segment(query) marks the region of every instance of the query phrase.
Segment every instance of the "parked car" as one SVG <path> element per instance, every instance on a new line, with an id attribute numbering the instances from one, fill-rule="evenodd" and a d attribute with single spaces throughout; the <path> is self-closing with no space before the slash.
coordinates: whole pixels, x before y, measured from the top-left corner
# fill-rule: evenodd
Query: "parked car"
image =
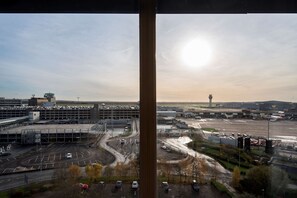
<path id="1" fill-rule="evenodd" d="M 139 186 L 138 182 L 137 181 L 133 181 L 132 184 L 132 186 L 131 186 L 133 190 L 137 190 Z"/>
<path id="2" fill-rule="evenodd" d="M 72 153 L 67 153 L 66 156 L 67 159 L 71 159 L 72 157 Z"/>
<path id="3" fill-rule="evenodd" d="M 125 139 L 121 139 L 120 142 L 122 145 L 125 144 L 126 140 L 125 142 Z"/>
<path id="4" fill-rule="evenodd" d="M 118 181 L 120 180 L 116 181 L 115 188 L 118 189 L 122 188 L 122 181 Z"/>
<path id="5" fill-rule="evenodd" d="M 88 184 L 80 183 L 79 184 L 80 189 L 81 187 L 81 191 L 88 191 L 89 189 L 89 185 Z"/>
<path id="6" fill-rule="evenodd" d="M 162 186 L 165 191 L 165 192 L 169 192 L 169 186 L 168 182 L 162 182 Z"/>
<path id="7" fill-rule="evenodd" d="M 195 180 L 193 180 L 191 185 L 193 190 L 197 192 L 199 192 L 200 188 L 197 181 Z"/>

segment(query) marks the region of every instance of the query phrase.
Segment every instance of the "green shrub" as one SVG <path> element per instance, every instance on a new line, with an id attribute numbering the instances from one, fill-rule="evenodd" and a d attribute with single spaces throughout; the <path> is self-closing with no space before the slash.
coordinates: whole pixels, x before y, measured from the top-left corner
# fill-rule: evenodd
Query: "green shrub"
<path id="1" fill-rule="evenodd" d="M 218 190 L 222 193 L 228 195 L 229 197 L 233 197 L 233 195 L 224 185 L 217 181 L 212 179 L 211 182 L 212 185 Z"/>
<path id="2" fill-rule="evenodd" d="M 9 194 L 6 192 L 0 192 L 0 198 L 9 198 Z"/>

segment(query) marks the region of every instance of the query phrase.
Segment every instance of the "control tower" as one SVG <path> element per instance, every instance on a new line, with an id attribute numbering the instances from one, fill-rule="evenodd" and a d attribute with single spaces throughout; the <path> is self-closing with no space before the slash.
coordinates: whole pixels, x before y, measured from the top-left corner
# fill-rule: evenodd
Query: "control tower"
<path id="1" fill-rule="evenodd" d="M 213 98 L 212 94 L 209 94 L 209 98 L 208 96 L 209 100 L 209 108 L 212 108 L 212 98 Z"/>

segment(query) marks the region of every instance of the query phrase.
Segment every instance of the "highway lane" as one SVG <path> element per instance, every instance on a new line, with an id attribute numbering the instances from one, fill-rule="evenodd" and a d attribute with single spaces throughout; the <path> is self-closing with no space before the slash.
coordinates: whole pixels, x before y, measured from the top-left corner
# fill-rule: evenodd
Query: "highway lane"
<path id="1" fill-rule="evenodd" d="M 5 175 L 0 176 L 0 191 L 4 191 L 10 189 L 27 185 L 33 183 L 37 183 L 45 181 L 49 181 L 55 179 L 56 179 L 55 172 L 60 170 L 58 169 L 52 169 L 50 170 L 46 170 L 29 172 L 17 173 L 13 174 Z M 85 167 L 80 167 L 82 176 L 86 176 Z M 27 182 L 25 178 L 25 177 L 27 177 Z"/>
<path id="2" fill-rule="evenodd" d="M 0 177 L 0 191 L 2 191 L 17 187 L 24 186 L 28 184 L 33 183 L 51 180 L 55 178 L 54 175 L 55 170 L 43 170 L 45 171 L 41 171 L 22 173 L 5 175 Z M 27 176 L 27 184 L 25 178 Z"/>

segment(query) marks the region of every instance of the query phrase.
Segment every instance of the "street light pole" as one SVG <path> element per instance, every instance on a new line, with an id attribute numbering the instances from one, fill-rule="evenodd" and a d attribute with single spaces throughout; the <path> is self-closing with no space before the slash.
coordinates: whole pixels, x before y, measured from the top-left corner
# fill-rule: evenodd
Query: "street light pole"
<path id="1" fill-rule="evenodd" d="M 42 146 L 40 141 L 40 155 L 41 153 L 40 160 L 41 164 L 40 169 L 41 172 L 42 170 L 42 160 L 43 162 L 42 153 Z"/>
<path id="2" fill-rule="evenodd" d="M 268 141 L 269 139 L 269 130 L 270 130 L 269 126 L 269 122 L 270 120 L 268 118 L 268 128 L 267 126 L 268 130 Z"/>
<path id="3" fill-rule="evenodd" d="M 113 136 L 113 131 L 114 133 L 113 124 L 113 109 L 111 109 L 111 128 L 112 138 Z"/>
<path id="4" fill-rule="evenodd" d="M 78 123 L 79 125 L 80 122 L 80 110 L 78 105 Z M 79 101 L 80 97 L 77 97 L 78 101 L 78 103 L 79 105 Z"/>

